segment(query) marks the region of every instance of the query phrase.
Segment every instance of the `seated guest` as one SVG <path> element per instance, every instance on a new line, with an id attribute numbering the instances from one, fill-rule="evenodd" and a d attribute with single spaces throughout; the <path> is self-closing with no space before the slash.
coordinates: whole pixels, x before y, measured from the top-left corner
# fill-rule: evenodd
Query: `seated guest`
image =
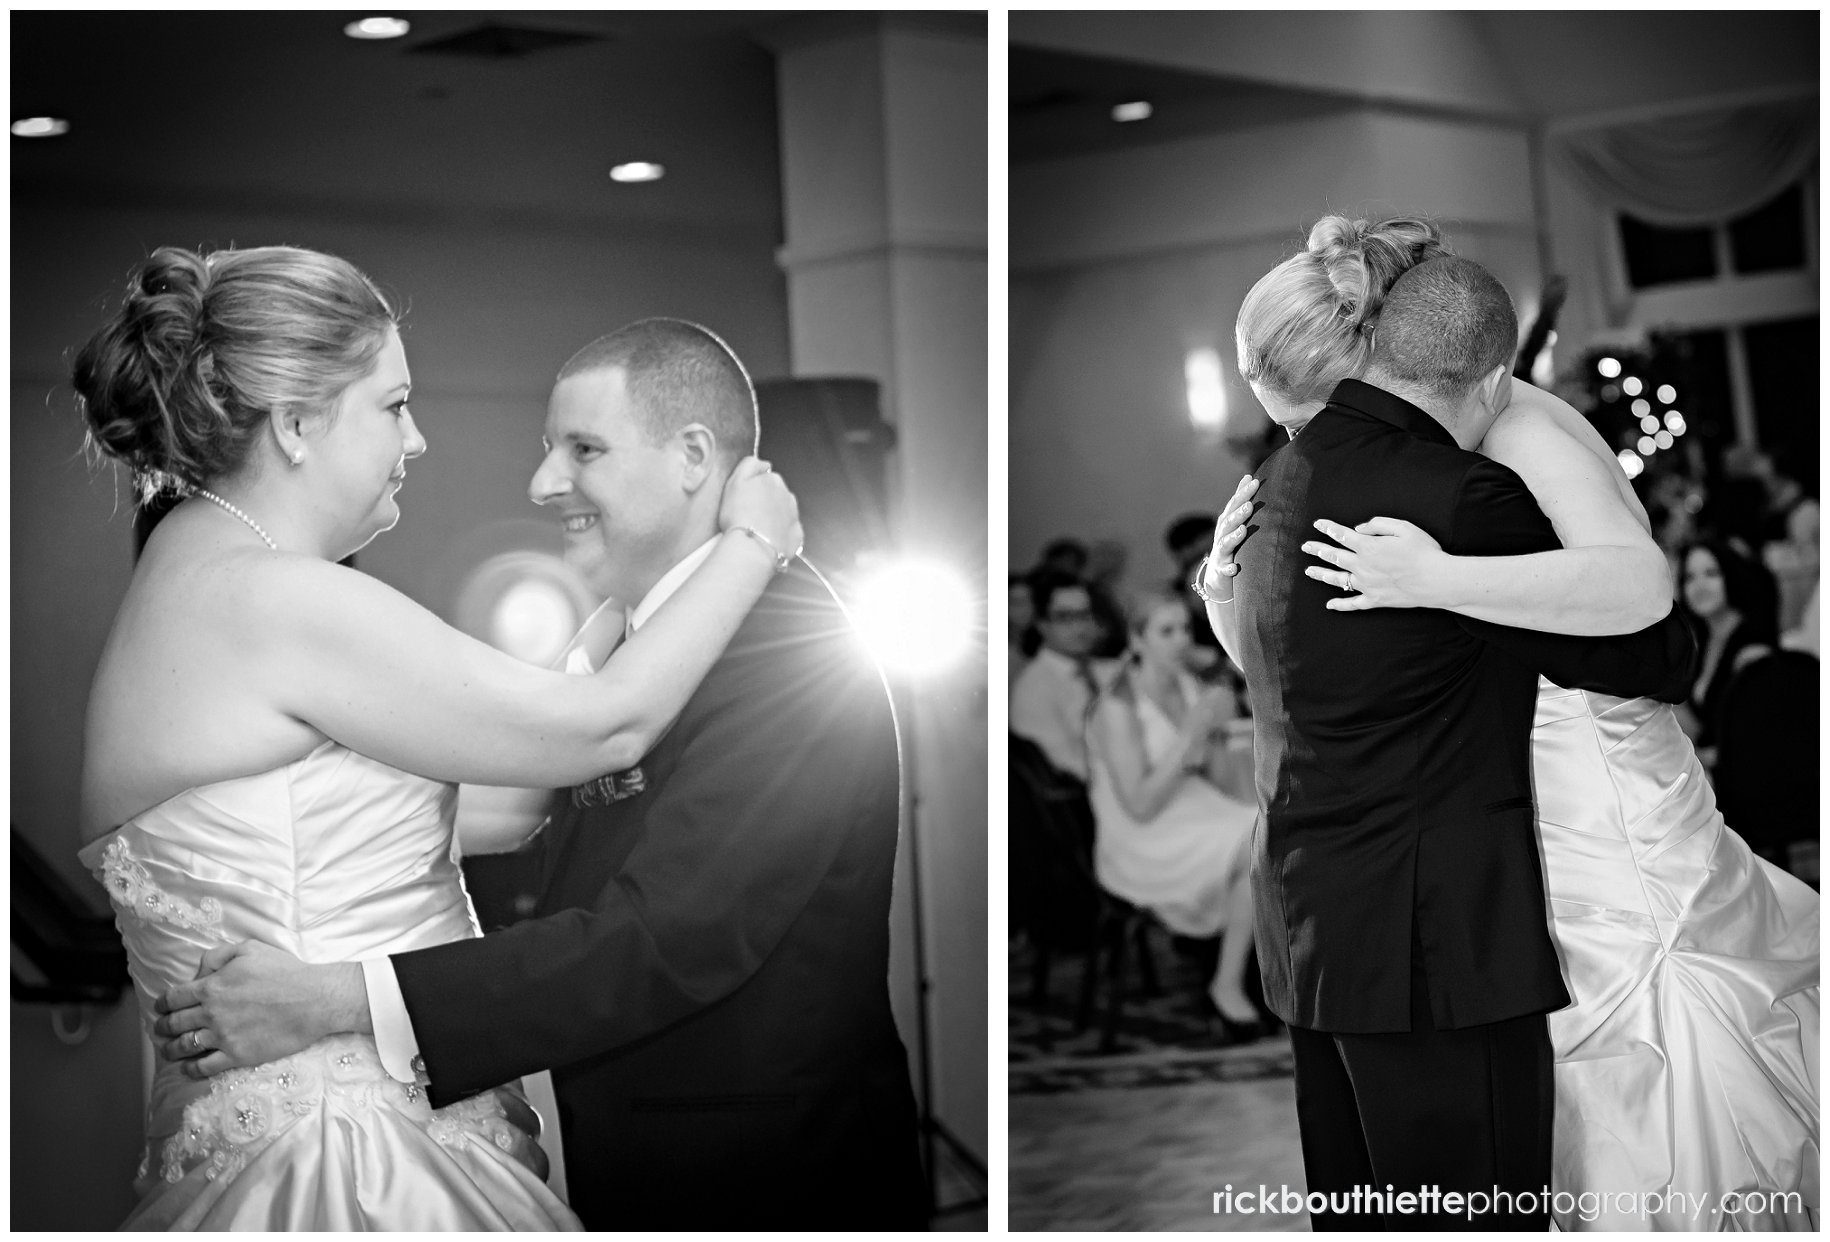
<path id="1" fill-rule="evenodd" d="M 1171 931 L 1198 939 L 1225 933 L 1209 994 L 1215 1010 L 1235 1037 L 1255 1032 L 1258 1014 L 1242 988 L 1254 924 L 1249 861 L 1256 805 L 1227 796 L 1215 783 L 1226 762 L 1225 747 L 1214 740 L 1233 710 L 1225 690 L 1201 687 L 1183 662 L 1191 638 L 1186 610 L 1176 596 L 1155 593 L 1133 610 L 1129 655 L 1108 690 L 1096 700 L 1088 732 L 1091 773 L 1090 798 L 1096 822 L 1095 872 L 1102 887 L 1121 899 L 1152 911 Z"/>
<path id="2" fill-rule="evenodd" d="M 1167 587 L 1170 594 L 1183 602 L 1188 613 L 1191 638 L 1187 659 L 1188 666 L 1197 673 L 1212 679 L 1230 667 L 1222 656 L 1220 645 L 1207 621 L 1204 603 L 1190 590 L 1189 585 L 1196 567 L 1206 556 L 1212 545 L 1217 514 L 1191 511 L 1170 522 L 1164 533 L 1165 544 L 1177 568 Z"/>
<path id="3" fill-rule="evenodd" d="M 1706 764 L 1713 758 L 1716 718 L 1725 690 L 1737 670 L 1778 646 L 1777 590 L 1771 573 L 1721 540 L 1703 540 L 1685 547 L 1680 561 L 1682 575 L 1678 603 L 1696 633 L 1701 656 L 1698 676 L 1688 702 L 1680 708 L 1679 715 Z"/>
<path id="4" fill-rule="evenodd" d="M 1017 677 L 1041 645 L 1040 635 L 1035 626 L 1036 611 L 1029 581 L 1025 574 L 1011 573 L 1008 579 L 1008 599 L 1007 632 L 1009 660 L 1009 687 L 1014 688 Z"/>
<path id="5" fill-rule="evenodd" d="M 1126 557 L 1124 545 L 1113 540 L 1097 540 L 1089 548 L 1086 571 L 1083 576 L 1100 633 L 1092 652 L 1094 660 L 1107 661 L 1118 659 L 1126 650 L 1128 641 L 1125 610 L 1119 602 L 1118 584 L 1123 575 Z"/>
<path id="6" fill-rule="evenodd" d="M 1814 597 L 1819 577 L 1819 541 L 1820 511 L 1816 501 L 1808 496 L 1799 498 L 1784 516 L 1784 530 L 1781 537 L 1768 541 L 1761 550 L 1761 560 L 1777 579 L 1779 594 L 1779 626 L 1782 632 L 1799 629 L 1808 602 Z"/>
<path id="7" fill-rule="evenodd" d="M 1045 571 L 1079 579 L 1084 578 L 1089 557 L 1088 549 L 1080 540 L 1064 536 L 1052 540 L 1043 548 L 1041 561 L 1035 572 Z"/>
<path id="8" fill-rule="evenodd" d="M 1040 570 L 1029 578 L 1043 645 L 1012 685 L 1009 709 L 1009 731 L 1035 743 L 1056 769 L 1085 783 L 1087 768 L 1084 728 L 1087 711 L 1099 685 L 1091 654 L 1098 632 L 1087 587 L 1077 578 Z"/>

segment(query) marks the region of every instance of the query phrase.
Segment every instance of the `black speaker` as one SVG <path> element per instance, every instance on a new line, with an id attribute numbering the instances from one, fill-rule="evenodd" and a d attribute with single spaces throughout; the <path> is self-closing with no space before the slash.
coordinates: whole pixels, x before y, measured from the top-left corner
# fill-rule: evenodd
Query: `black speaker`
<path id="1" fill-rule="evenodd" d="M 841 574 L 854 567 L 865 553 L 889 551 L 888 456 L 895 443 L 894 429 L 881 419 L 878 382 L 861 378 L 791 378 L 760 381 L 755 385 L 759 408 L 761 454 L 781 473 L 798 497 L 808 559 L 824 571 Z"/>

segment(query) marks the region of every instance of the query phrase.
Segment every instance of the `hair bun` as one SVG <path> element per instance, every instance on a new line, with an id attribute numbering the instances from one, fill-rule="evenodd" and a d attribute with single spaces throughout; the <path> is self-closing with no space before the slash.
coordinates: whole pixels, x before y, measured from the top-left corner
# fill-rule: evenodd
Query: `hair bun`
<path id="1" fill-rule="evenodd" d="M 1440 229 L 1432 222 L 1419 217 L 1395 217 L 1375 223 L 1338 216 L 1322 217 L 1310 231 L 1307 249 L 1321 264 L 1336 292 L 1338 313 L 1354 327 L 1363 330 L 1374 321 L 1391 287 L 1404 272 L 1421 262 L 1451 253 L 1444 243 Z"/>
<path id="2" fill-rule="evenodd" d="M 106 327 L 79 352 L 72 373 L 91 436 L 99 447 L 145 476 L 175 475 L 196 483 L 197 466 L 185 442 L 199 435 L 208 437 L 225 415 L 209 393 L 210 366 L 206 351 L 206 299 L 211 277 L 208 261 L 198 253 L 170 247 L 157 250 L 132 272 L 122 306 Z"/>

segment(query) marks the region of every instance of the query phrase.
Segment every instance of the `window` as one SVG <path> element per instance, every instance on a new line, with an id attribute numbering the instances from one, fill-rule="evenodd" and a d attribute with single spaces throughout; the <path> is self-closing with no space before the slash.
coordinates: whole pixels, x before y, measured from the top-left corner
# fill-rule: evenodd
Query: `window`
<path id="1" fill-rule="evenodd" d="M 1636 289 L 1770 272 L 1802 270 L 1807 264 L 1807 203 L 1802 184 L 1794 184 L 1764 205 L 1719 227 L 1663 227 L 1622 214 L 1619 219 L 1620 233 L 1629 284 Z"/>

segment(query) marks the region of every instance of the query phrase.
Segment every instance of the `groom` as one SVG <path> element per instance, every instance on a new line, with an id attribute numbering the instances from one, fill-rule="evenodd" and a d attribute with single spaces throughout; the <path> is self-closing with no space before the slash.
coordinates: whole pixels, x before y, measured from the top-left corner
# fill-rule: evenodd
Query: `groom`
<path id="1" fill-rule="evenodd" d="M 1517 323 L 1506 291 L 1477 263 L 1441 257 L 1413 267 L 1392 288 L 1379 317 L 1366 381 L 1343 380 L 1320 412 L 1262 466 L 1252 531 L 1237 551 L 1236 597 L 1209 580 L 1216 607 L 1237 607 L 1241 659 L 1254 703 L 1261 821 L 1254 858 L 1259 954 L 1267 1003 L 1291 1028 L 1307 1190 L 1331 1196 L 1332 1211 L 1311 1213 L 1313 1228 L 1547 1229 L 1548 1205 L 1535 1198 L 1550 1182 L 1552 1065 L 1545 1013 L 1569 1003 L 1549 933 L 1534 825 L 1529 745 L 1537 678 L 1625 697 L 1680 698 L 1695 644 L 1676 614 L 1636 635 L 1607 639 L 1561 637 L 1492 625 L 1429 609 L 1327 610 L 1333 588 L 1303 573 L 1303 544 L 1325 516 L 1352 525 L 1384 514 L 1428 530 L 1451 555 L 1513 555 L 1557 549 L 1555 533 L 1514 471 L 1470 452 L 1508 401 Z M 1473 1215 L 1435 1192 L 1490 1195 L 1495 1189 L 1534 1196 Z"/>
<path id="2" fill-rule="evenodd" d="M 310 1015 L 352 1006 L 396 1077 L 419 1070 L 436 1107 L 545 1067 L 553 1067 L 573 1207 L 588 1229 L 925 1229 L 926 1207 L 907 1063 L 887 998 L 888 916 L 899 812 L 898 742 L 887 691 L 825 582 L 802 561 L 776 578 L 669 732 L 634 772 L 572 790 L 529 851 L 541 894 L 534 918 L 483 937 L 366 963 L 367 988 L 348 964 L 317 967 L 282 960 L 311 1004 L 291 1046 L 261 1048 L 262 1060 L 294 1051 L 326 1033 Z M 529 492 L 563 515 L 567 560 L 608 593 L 636 603 L 629 622 L 638 628 L 708 553 L 716 536 L 722 480 L 758 439 L 754 394 L 741 364 L 711 332 L 678 320 L 643 320 L 586 346 L 563 367 L 548 407 L 547 452 Z M 710 434 L 718 464 L 708 484 L 684 495 L 655 458 L 679 451 L 695 426 Z M 206 1023 L 218 1033 L 239 1020 L 239 962 L 212 977 Z M 159 1031 L 168 1036 L 204 1021 L 187 989 L 175 990 Z M 275 952 L 260 958 L 270 994 Z"/>

